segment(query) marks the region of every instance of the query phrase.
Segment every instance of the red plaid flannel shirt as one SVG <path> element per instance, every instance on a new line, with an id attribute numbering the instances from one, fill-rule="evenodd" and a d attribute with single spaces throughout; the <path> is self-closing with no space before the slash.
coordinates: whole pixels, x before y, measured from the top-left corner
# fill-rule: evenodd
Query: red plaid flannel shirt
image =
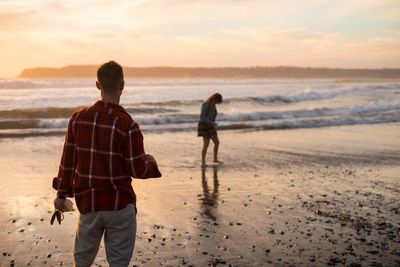
<path id="1" fill-rule="evenodd" d="M 82 213 L 104 210 L 120 210 L 130 203 L 136 203 L 136 196 L 131 184 L 132 177 L 145 179 L 155 177 L 161 177 L 156 162 L 144 152 L 143 137 L 138 125 L 120 105 L 98 101 L 93 106 L 75 112 L 69 122 L 62 156 L 58 174 L 53 180 L 53 188 L 57 190 L 59 197 L 75 197 L 78 209 Z"/>

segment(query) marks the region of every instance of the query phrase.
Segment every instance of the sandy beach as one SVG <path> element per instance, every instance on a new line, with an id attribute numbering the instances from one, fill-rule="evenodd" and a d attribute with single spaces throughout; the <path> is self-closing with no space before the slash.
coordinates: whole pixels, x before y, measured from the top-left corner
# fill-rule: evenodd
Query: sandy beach
<path id="1" fill-rule="evenodd" d="M 222 166 L 208 166 L 203 172 L 200 166 L 201 139 L 197 138 L 194 132 L 145 133 L 145 150 L 156 157 L 164 175 L 162 179 L 134 180 L 133 185 L 138 197 L 138 231 L 132 266 L 335 266 L 398 266 L 400 262 L 400 166 L 400 124 L 365 125 L 289 130 L 261 131 L 224 131 L 220 133 Z M 78 215 L 78 211 L 67 213 L 61 225 L 49 223 L 55 193 L 51 188 L 52 177 L 56 175 L 64 136 L 0 138 L 0 151 L 2 155 L 0 180 L 1 196 L 0 265 L 5 266 L 38 266 L 71 265 L 74 237 Z M 95 261 L 96 266 L 107 266 L 103 245 Z"/>

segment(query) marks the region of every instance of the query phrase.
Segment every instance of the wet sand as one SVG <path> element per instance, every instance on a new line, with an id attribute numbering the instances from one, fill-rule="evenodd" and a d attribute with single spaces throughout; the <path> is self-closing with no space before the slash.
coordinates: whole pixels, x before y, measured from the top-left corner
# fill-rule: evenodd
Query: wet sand
<path id="1" fill-rule="evenodd" d="M 152 134 L 145 134 L 146 152 L 154 154 L 165 177 L 146 181 L 134 180 L 133 185 L 138 197 L 138 233 L 132 266 L 318 266 L 399 266 L 400 259 L 400 124 L 372 125 L 274 131 L 220 131 L 222 165 L 200 169 L 201 139 L 195 137 L 195 132 Z M 52 177 L 56 175 L 63 140 L 61 136 L 0 139 L 0 192 L 2 196 L 0 203 L 0 265 L 35 266 L 71 265 L 74 238 L 78 212 L 67 213 L 61 225 L 49 224 L 55 192 L 51 188 Z M 94 263 L 107 267 L 104 250 L 102 246 Z"/>

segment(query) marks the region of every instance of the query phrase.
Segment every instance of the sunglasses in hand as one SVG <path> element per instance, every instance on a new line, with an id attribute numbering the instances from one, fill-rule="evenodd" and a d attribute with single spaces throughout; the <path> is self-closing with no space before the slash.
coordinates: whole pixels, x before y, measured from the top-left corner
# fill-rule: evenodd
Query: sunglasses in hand
<path id="1" fill-rule="evenodd" d="M 50 220 L 51 225 L 53 225 L 55 219 L 57 218 L 58 223 L 61 224 L 61 222 L 64 218 L 63 212 L 59 211 L 61 210 L 56 209 L 53 214 Z"/>

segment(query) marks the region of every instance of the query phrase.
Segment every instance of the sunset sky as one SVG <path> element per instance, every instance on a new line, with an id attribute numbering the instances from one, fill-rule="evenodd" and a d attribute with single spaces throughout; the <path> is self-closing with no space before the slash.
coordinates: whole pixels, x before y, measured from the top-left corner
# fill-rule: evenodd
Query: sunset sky
<path id="1" fill-rule="evenodd" d="M 241 0 L 100 0 L 96 1 L 92 0 L 0 0 L 0 77 L 15 77 L 26 67 L 59 67 L 71 64 L 98 64 L 113 58 L 126 66 L 244 66 L 260 65 L 269 66 L 283 65 L 363 68 L 400 67 L 400 0 Z"/>

